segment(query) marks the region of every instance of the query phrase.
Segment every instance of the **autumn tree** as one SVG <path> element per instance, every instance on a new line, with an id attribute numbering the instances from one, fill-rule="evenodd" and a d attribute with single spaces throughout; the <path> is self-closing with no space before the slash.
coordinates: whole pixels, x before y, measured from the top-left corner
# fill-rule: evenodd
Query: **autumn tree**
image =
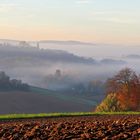
<path id="1" fill-rule="evenodd" d="M 113 93 L 109 94 L 108 94 L 106 98 L 102 101 L 102 103 L 98 106 L 97 107 L 95 111 L 98 112 L 110 112 L 121 111 L 121 108 L 119 100 L 117 99 L 117 95 Z"/>
<path id="2" fill-rule="evenodd" d="M 120 110 L 123 111 L 135 111 L 140 110 L 140 77 L 132 70 L 128 68 L 126 68 L 122 70 L 112 78 L 108 79 L 107 82 L 107 94 L 115 94 L 117 99 L 119 102 L 120 106 Z"/>
<path id="3" fill-rule="evenodd" d="M 140 79 L 133 70 L 129 69 L 130 68 L 126 68 L 122 70 L 116 75 L 112 78 L 107 81 L 107 93 L 113 93 L 117 94 L 117 98 L 118 98 L 121 104 L 122 108 L 122 110 L 137 110 L 139 108 L 140 100 Z"/>

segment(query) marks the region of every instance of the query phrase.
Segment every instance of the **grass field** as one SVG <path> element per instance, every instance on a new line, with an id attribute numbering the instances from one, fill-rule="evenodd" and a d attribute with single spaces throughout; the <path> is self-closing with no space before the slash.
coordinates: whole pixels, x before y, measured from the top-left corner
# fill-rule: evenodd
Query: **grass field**
<path id="1" fill-rule="evenodd" d="M 67 117 L 82 116 L 87 116 L 102 115 L 140 115 L 140 112 L 77 112 L 75 113 L 52 113 L 44 114 L 46 113 L 36 114 L 14 114 L 4 115 L 0 115 L 0 120 L 13 119 L 29 119 L 36 118 L 51 117 Z"/>

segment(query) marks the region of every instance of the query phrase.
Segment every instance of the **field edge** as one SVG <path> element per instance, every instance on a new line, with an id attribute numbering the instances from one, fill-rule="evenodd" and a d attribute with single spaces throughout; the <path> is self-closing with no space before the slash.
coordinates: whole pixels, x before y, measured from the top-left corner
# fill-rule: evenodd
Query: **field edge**
<path id="1" fill-rule="evenodd" d="M 0 115 L 0 120 L 4 120 L 9 119 L 7 120 L 12 119 L 26 119 L 41 118 L 48 118 L 49 116 L 49 118 L 53 117 L 51 118 L 56 117 L 69 117 L 84 116 L 88 116 L 103 115 L 140 115 L 140 112 L 76 112 L 72 113 L 48 113 L 32 114 L 12 114 Z"/>

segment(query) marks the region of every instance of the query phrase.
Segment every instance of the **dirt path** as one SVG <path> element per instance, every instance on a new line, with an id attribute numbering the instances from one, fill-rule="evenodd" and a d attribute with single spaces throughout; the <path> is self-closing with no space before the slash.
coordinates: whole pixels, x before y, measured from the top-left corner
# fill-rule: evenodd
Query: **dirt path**
<path id="1" fill-rule="evenodd" d="M 52 118 L 45 119 L 27 120 L 21 120 L 23 121 L 18 120 L 14 121 L 0 122 L 0 139 L 3 140 L 30 140 L 34 139 L 35 140 L 66 140 L 87 140 L 89 139 L 98 140 L 102 139 L 107 140 L 113 139 L 114 140 L 124 139 L 131 140 L 140 140 L 140 115 L 114 115 L 110 116 L 108 115 L 102 115 L 104 116 L 76 117 Z"/>

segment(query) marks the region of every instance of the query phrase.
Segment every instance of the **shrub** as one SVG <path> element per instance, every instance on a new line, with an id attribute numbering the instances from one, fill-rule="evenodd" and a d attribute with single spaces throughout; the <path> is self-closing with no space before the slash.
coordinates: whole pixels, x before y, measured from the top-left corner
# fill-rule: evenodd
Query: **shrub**
<path id="1" fill-rule="evenodd" d="M 108 94 L 106 98 L 103 100 L 101 104 L 96 107 L 96 112 L 110 112 L 121 111 L 121 107 L 118 99 L 117 98 L 116 94 L 112 93 L 110 94 Z"/>

